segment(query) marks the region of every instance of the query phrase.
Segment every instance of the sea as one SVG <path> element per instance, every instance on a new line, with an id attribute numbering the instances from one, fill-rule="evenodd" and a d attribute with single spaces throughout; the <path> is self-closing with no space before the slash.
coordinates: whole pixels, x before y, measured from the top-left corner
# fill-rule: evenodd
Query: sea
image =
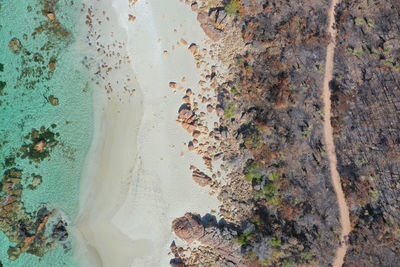
<path id="1" fill-rule="evenodd" d="M 85 33 L 82 29 L 82 2 L 78 0 L 0 0 L 0 176 L 2 180 L 6 171 L 13 168 L 22 171 L 22 202 L 26 213 L 33 217 L 41 207 L 56 211 L 54 220 L 49 220 L 44 231 L 50 232 L 56 220 L 61 219 L 68 224 L 67 231 L 78 215 L 80 182 L 86 156 L 93 136 L 93 117 L 91 76 L 89 68 L 86 63 Z M 10 241 L 3 229 L 0 229 L 0 266 L 16 266 L 20 267 L 43 266 L 78 266 L 72 256 L 74 245 L 73 236 L 69 233 L 68 239 L 61 242 L 57 242 L 41 257 L 28 252 L 21 253 L 17 259 L 10 260 L 7 249 L 17 245 Z M 51 142 L 46 139 L 44 151 L 36 148 L 37 134 L 47 130 L 55 135 Z M 4 187 L 0 186 L 0 197 L 5 196 Z M 0 209 L 4 208 L 4 203 L 0 203 Z"/>

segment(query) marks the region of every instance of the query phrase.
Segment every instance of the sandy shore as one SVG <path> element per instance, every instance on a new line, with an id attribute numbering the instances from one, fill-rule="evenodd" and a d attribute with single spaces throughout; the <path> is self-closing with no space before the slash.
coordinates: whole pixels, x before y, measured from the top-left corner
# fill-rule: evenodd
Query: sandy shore
<path id="1" fill-rule="evenodd" d="M 170 1 L 156 0 L 147 2 L 139 1 L 134 8 L 128 8 L 128 1 L 115 0 L 108 2 L 86 1 L 95 7 L 99 16 L 105 10 L 109 19 L 109 24 L 95 25 L 95 31 L 103 36 L 98 41 L 106 44 L 117 40 L 124 43 L 118 54 L 130 56 L 130 64 L 120 65 L 119 69 L 108 75 L 105 80 L 113 84 L 113 91 L 107 95 L 101 86 L 95 90 L 95 130 L 94 139 L 86 161 L 86 170 L 83 174 L 81 189 L 81 213 L 75 227 L 78 244 L 75 254 L 83 266 L 169 266 L 169 247 L 174 237 L 171 231 L 171 223 L 174 218 L 182 216 L 186 212 L 196 212 L 203 215 L 217 209 L 218 202 L 215 196 L 209 196 L 208 189 L 200 187 L 193 182 L 189 168 L 191 164 L 201 168 L 205 166 L 197 154 L 189 152 L 184 144 L 191 138 L 176 121 L 178 109 L 182 102 L 181 95 L 175 94 L 168 86 L 169 81 L 180 81 L 185 75 L 187 88 L 195 88 L 202 72 L 196 67 L 186 45 L 177 45 L 178 41 L 183 38 L 189 43 L 201 43 L 205 36 L 196 20 L 196 14 L 190 11 L 190 7 L 177 0 Z M 132 94 L 126 92 L 124 87 L 135 88 L 136 92 Z M 127 76 L 132 78 L 128 85 L 122 82 Z M 136 21 L 128 21 L 128 14 L 136 17 Z M 164 55 L 164 50 L 168 50 L 168 55 Z"/>

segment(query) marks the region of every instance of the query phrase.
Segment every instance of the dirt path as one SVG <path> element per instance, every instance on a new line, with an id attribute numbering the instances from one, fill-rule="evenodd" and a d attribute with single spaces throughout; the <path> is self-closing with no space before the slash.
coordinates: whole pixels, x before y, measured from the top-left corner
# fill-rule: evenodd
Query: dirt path
<path id="1" fill-rule="evenodd" d="M 335 152 L 335 147 L 333 137 L 333 132 L 331 124 L 331 99 L 330 101 L 331 94 L 329 86 L 329 83 L 332 78 L 333 72 L 333 65 L 336 34 L 336 29 L 333 28 L 334 20 L 334 7 L 338 4 L 340 0 L 332 0 L 329 12 L 329 21 L 328 30 L 331 35 L 332 39 L 327 48 L 325 71 L 323 87 L 323 100 L 325 112 L 324 121 L 324 134 L 328 158 L 330 167 L 331 179 L 337 199 L 342 230 L 340 237 L 341 243 L 336 252 L 335 258 L 333 263 L 333 267 L 342 267 L 347 248 L 347 245 L 345 239 L 351 231 L 351 227 L 348 208 L 342 188 L 339 174 L 337 170 L 337 160 Z"/>

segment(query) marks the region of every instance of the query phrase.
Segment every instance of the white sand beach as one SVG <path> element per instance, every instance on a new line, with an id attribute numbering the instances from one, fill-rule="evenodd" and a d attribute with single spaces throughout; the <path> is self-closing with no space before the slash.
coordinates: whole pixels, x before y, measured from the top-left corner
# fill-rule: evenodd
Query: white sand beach
<path id="1" fill-rule="evenodd" d="M 106 77 L 107 82 L 111 81 L 114 90 L 107 94 L 102 86 L 95 88 L 95 131 L 93 143 L 87 157 L 85 171 L 82 178 L 81 191 L 81 212 L 75 228 L 76 235 L 81 245 L 76 248 L 76 255 L 83 266 L 110 266 L 114 267 L 135 266 L 169 266 L 169 247 L 175 236 L 171 232 L 171 223 L 173 219 L 182 216 L 187 212 L 196 212 L 202 215 L 218 210 L 218 202 L 215 196 L 209 196 L 209 189 L 199 187 L 192 179 L 189 168 L 191 164 L 204 169 L 203 161 L 197 154 L 189 152 L 184 143 L 189 141 L 191 137 L 176 121 L 178 109 L 182 103 L 182 96 L 179 92 L 175 94 L 168 85 L 171 81 L 179 82 L 182 77 L 186 77 L 185 88 L 196 88 L 202 71 L 196 68 L 192 54 L 187 50 L 188 45 L 176 44 L 182 37 L 189 43 L 203 43 L 206 38 L 196 19 L 196 15 L 189 6 L 177 0 L 164 0 L 140 1 L 131 9 L 127 0 L 87 1 L 87 5 L 94 7 L 99 15 L 105 10 L 110 21 L 94 25 L 95 32 L 102 34 L 98 41 L 106 44 L 117 40 L 124 43 L 119 53 L 129 55 L 130 61 Z M 123 87 L 135 88 L 136 92 L 130 94 Z M 128 83 L 121 82 L 127 75 L 132 79 Z M 133 21 L 128 21 L 129 14 L 137 18 Z M 166 49 L 168 55 L 163 54 Z"/>

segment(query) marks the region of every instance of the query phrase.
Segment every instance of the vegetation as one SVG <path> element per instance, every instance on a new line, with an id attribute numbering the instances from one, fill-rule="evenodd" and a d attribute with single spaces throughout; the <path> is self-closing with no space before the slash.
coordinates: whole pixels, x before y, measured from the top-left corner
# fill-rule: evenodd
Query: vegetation
<path id="1" fill-rule="evenodd" d="M 375 190 L 370 191 L 370 195 L 372 200 L 376 202 L 378 200 L 379 196 L 379 191 L 377 189 L 373 189 Z"/>
<path id="2" fill-rule="evenodd" d="M 238 94 L 238 90 L 234 87 L 231 89 L 231 93 L 235 95 Z"/>
<path id="3" fill-rule="evenodd" d="M 264 189 L 264 196 L 267 202 L 273 205 L 277 205 L 281 202 L 279 200 L 280 196 L 275 185 L 273 184 L 266 184 L 263 189 Z"/>
<path id="4" fill-rule="evenodd" d="M 268 244 L 272 246 L 273 247 L 280 247 L 281 245 L 281 240 L 278 238 L 274 237 L 273 236 L 269 242 L 268 240 Z"/>
<path id="5" fill-rule="evenodd" d="M 239 236 L 237 240 L 237 241 L 240 245 L 245 246 L 249 245 L 252 239 L 254 239 L 255 235 L 256 235 L 254 231 L 252 231 L 250 232 L 244 233 Z"/>
<path id="6" fill-rule="evenodd" d="M 234 15 L 238 14 L 238 13 L 240 9 L 240 4 L 239 0 L 231 0 L 224 8 L 226 13 L 230 15 Z"/>
<path id="7" fill-rule="evenodd" d="M 246 169 L 247 172 L 245 176 L 245 180 L 249 182 L 251 182 L 254 180 L 256 180 L 257 184 L 261 182 L 261 179 L 263 175 L 262 170 L 261 168 L 254 163 L 252 163 L 248 165 Z"/>
<path id="8" fill-rule="evenodd" d="M 228 104 L 225 108 L 224 114 L 227 119 L 231 119 L 232 117 L 236 115 L 236 110 L 234 108 L 235 104 L 236 103 L 232 102 Z"/>

